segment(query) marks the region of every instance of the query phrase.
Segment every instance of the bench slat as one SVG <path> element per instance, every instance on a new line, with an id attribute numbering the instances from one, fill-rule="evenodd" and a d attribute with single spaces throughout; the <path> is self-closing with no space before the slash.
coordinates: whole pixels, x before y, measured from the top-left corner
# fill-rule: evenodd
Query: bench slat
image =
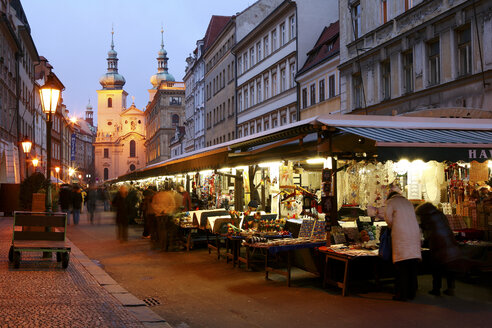
<path id="1" fill-rule="evenodd" d="M 65 227 L 66 216 L 48 216 L 20 215 L 15 216 L 15 226 L 42 226 L 61 227 Z"/>
<path id="2" fill-rule="evenodd" d="M 65 232 L 47 232 L 25 231 L 14 231 L 14 236 L 13 240 L 15 241 L 20 240 L 36 240 L 57 241 L 64 241 L 65 236 Z"/>

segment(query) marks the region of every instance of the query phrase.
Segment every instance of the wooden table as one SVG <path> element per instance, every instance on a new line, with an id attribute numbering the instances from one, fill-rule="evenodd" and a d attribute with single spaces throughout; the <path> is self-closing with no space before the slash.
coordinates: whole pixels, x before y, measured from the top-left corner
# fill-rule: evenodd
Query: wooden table
<path id="1" fill-rule="evenodd" d="M 246 244 L 246 246 L 251 248 L 253 251 L 257 249 L 262 250 L 265 256 L 265 279 L 268 280 L 269 274 L 271 272 L 279 274 L 285 276 L 287 279 L 287 286 L 290 287 L 291 281 L 292 255 L 294 251 L 299 249 L 314 248 L 320 247 L 326 245 L 325 241 L 320 242 L 311 242 L 300 244 L 285 245 L 267 246 L 263 244 Z M 286 270 L 282 270 L 274 268 L 271 266 L 269 266 L 269 259 L 273 256 L 277 256 L 281 253 L 287 253 L 287 266 Z"/>
<path id="2" fill-rule="evenodd" d="M 326 247 L 321 247 L 323 248 L 319 248 L 319 252 L 325 255 L 325 262 L 323 282 L 323 288 L 325 288 L 327 283 L 338 287 L 342 289 L 342 295 L 346 297 L 349 283 L 349 271 L 352 261 L 358 258 L 363 257 L 373 257 L 377 260 L 380 260 L 376 253 L 369 251 L 363 253 L 365 254 L 358 255 L 354 255 L 349 252 L 345 252 L 341 250 L 337 251 Z M 338 281 L 333 279 L 329 275 L 329 261 L 338 261 L 344 263 L 344 268 L 343 281 Z"/>

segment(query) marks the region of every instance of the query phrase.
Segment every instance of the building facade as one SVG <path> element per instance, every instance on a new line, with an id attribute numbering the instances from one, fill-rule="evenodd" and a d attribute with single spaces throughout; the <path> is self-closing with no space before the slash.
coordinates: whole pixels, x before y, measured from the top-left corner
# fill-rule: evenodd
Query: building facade
<path id="1" fill-rule="evenodd" d="M 107 73 L 100 78 L 101 90 L 97 90 L 98 96 L 98 119 L 96 140 L 94 146 L 96 179 L 100 182 L 112 179 L 145 166 L 145 121 L 144 112 L 140 110 L 133 104 L 128 108 L 126 107 L 127 93 L 123 88 L 126 81 L 122 75 L 118 73 L 118 62 L 117 53 L 114 49 L 114 43 L 113 38 L 107 60 L 108 64 Z"/>
<path id="2" fill-rule="evenodd" d="M 324 28 L 318 40 L 313 48 L 309 51 L 307 60 L 297 74 L 296 78 L 299 86 L 299 97 L 300 119 L 302 120 L 319 115 L 336 112 L 340 112 L 339 75 L 338 69 L 339 59 L 339 23 L 338 21 Z"/>
<path id="3" fill-rule="evenodd" d="M 205 91 L 206 101 L 205 105 L 206 121 L 206 127 L 205 142 L 207 147 L 234 139 L 236 130 L 235 109 L 235 59 L 231 51 L 235 43 L 235 17 L 227 16 L 212 16 L 205 38 L 205 51 L 204 55 L 205 69 Z"/>
<path id="4" fill-rule="evenodd" d="M 232 52 L 236 55 L 237 77 L 236 97 L 237 101 L 237 137 L 248 136 L 299 120 L 299 112 L 297 104 L 297 84 L 295 79 L 298 69 L 298 64 L 306 61 L 309 52 L 315 43 L 323 27 L 338 20 L 338 11 L 336 5 L 330 1 L 312 0 L 307 0 L 301 2 L 285 1 L 281 3 L 249 33 L 241 39 L 237 38 L 237 43 Z"/>
<path id="5" fill-rule="evenodd" d="M 168 71 L 168 59 L 166 50 L 164 48 L 163 36 L 162 35 L 161 48 L 158 53 L 158 72 L 150 78 L 153 88 L 149 90 L 150 102 L 145 111 L 145 122 L 146 140 L 145 144 L 146 150 L 146 165 L 160 162 L 172 157 L 171 146 L 171 141 L 175 135 L 176 129 L 184 124 L 185 118 L 185 108 L 184 104 L 185 96 L 185 86 L 183 82 L 175 82 L 174 78 Z"/>
<path id="6" fill-rule="evenodd" d="M 448 117 L 490 117 L 492 105 L 492 32 L 492 3 L 488 1 L 424 1 L 420 0 L 396 1 L 366 0 L 355 1 L 340 0 L 340 32 L 341 38 L 340 61 L 341 108 L 344 113 L 394 115 L 414 115 Z"/>

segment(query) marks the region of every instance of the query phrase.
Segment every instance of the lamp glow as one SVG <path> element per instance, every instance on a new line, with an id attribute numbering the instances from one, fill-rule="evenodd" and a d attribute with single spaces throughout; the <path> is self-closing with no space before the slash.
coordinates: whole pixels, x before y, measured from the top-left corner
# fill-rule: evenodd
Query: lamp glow
<path id="1" fill-rule="evenodd" d="M 37 167 L 39 163 L 39 160 L 37 158 L 33 158 L 35 159 L 32 159 L 32 163 L 34 167 Z"/>
<path id="2" fill-rule="evenodd" d="M 31 150 L 32 146 L 32 142 L 26 137 L 25 137 L 22 142 L 21 142 L 24 153 L 29 154 Z"/>

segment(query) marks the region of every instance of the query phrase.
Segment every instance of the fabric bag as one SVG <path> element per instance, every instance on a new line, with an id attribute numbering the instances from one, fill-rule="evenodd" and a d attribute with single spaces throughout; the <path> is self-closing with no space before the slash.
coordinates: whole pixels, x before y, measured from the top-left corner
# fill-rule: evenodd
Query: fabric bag
<path id="1" fill-rule="evenodd" d="M 379 255 L 383 260 L 387 261 L 391 261 L 392 259 L 392 249 L 391 232 L 391 228 L 387 228 L 381 233 L 380 238 L 379 251 Z"/>

